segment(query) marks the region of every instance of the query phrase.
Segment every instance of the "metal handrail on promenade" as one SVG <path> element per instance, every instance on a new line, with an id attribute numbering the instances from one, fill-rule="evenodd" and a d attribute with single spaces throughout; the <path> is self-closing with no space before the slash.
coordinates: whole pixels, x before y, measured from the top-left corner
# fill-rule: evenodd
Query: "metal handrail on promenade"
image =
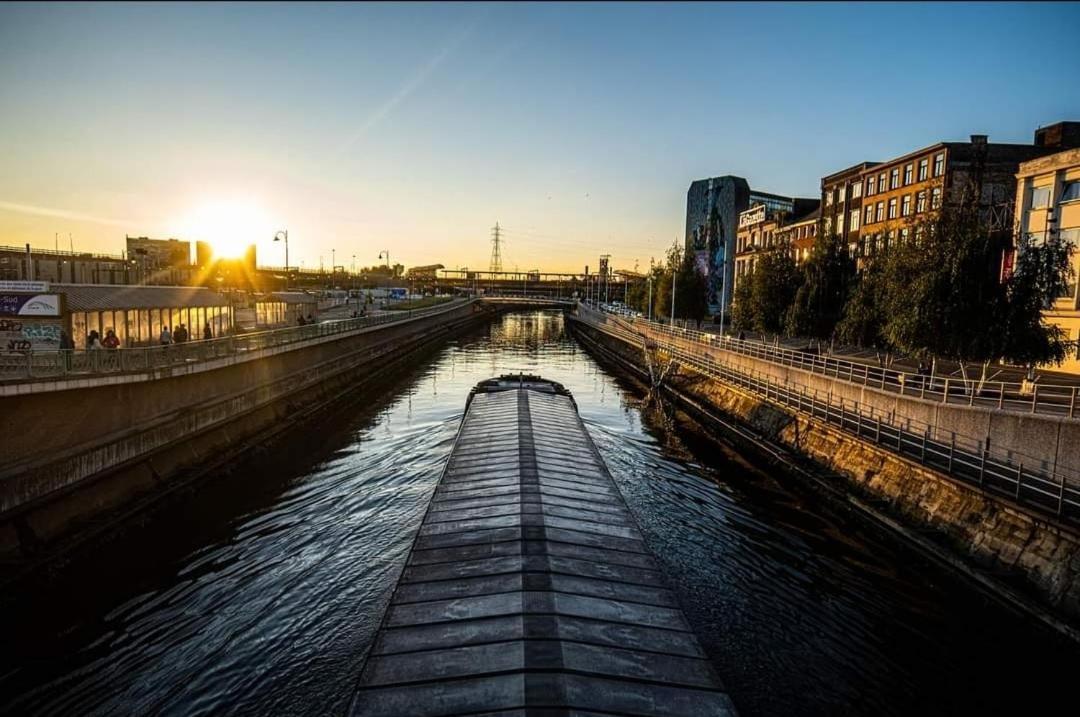
<path id="1" fill-rule="evenodd" d="M 40 350 L 0 352 L 0 382 L 9 383 L 74 376 L 80 377 L 142 372 L 169 367 L 186 366 L 230 356 L 244 356 L 263 349 L 297 343 L 319 338 L 344 334 L 376 326 L 402 322 L 455 309 L 471 301 L 457 299 L 423 309 L 398 311 L 363 317 L 335 320 L 320 323 L 233 335 L 220 338 L 165 345 L 112 349 Z"/>
<path id="2" fill-rule="evenodd" d="M 703 352 L 695 353 L 670 340 L 656 341 L 657 348 L 696 371 L 736 386 L 776 403 L 823 421 L 960 481 L 1008 498 L 1037 512 L 1080 524 L 1080 475 L 1074 471 L 1038 469 L 1042 461 L 1013 451 L 1007 454 L 989 449 L 981 439 L 948 431 L 948 441 L 932 425 L 886 412 L 791 381 L 784 382 L 751 368 L 736 368 Z M 645 337 L 619 320 L 611 321 L 603 314 L 603 330 L 632 344 L 641 342 Z"/>
<path id="3" fill-rule="evenodd" d="M 935 376 L 873 366 L 859 362 L 823 356 L 803 351 L 771 346 L 758 342 L 670 326 L 642 318 L 619 317 L 636 327 L 688 341 L 697 342 L 779 365 L 793 367 L 842 381 L 942 403 L 995 408 L 1073 418 L 1077 416 L 1079 386 L 998 381 L 986 381 L 978 388 L 978 380 Z"/>

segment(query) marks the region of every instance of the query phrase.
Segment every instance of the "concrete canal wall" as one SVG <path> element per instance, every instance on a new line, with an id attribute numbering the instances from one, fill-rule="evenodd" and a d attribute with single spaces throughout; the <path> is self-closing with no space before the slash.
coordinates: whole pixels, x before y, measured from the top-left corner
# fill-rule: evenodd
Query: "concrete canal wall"
<path id="1" fill-rule="evenodd" d="M 1047 622 L 1077 638 L 1080 621 L 1080 535 L 1074 527 L 1030 512 L 1006 499 L 978 489 L 823 422 L 682 365 L 665 387 L 688 405 L 704 409 L 706 422 L 710 414 L 750 429 L 747 435 L 786 449 L 826 469 L 826 488 L 845 500 L 865 506 L 893 528 L 909 536 L 1018 607 L 1038 611 Z M 642 345 L 634 345 L 573 316 L 570 325 L 589 348 L 628 371 L 647 377 Z M 993 421 L 983 410 L 972 415 L 962 413 L 958 420 Z"/>
<path id="2" fill-rule="evenodd" d="M 433 315 L 260 350 L 246 357 L 231 357 L 163 375 L 128 375 L 79 378 L 27 390 L 0 398 L 0 430 L 6 438 L 0 476 L 0 556 L 24 557 L 85 526 L 93 518 L 120 510 L 138 498 L 163 492 L 204 463 L 216 460 L 287 427 L 298 415 L 335 398 L 406 355 L 491 316 L 493 309 L 472 301 Z"/>

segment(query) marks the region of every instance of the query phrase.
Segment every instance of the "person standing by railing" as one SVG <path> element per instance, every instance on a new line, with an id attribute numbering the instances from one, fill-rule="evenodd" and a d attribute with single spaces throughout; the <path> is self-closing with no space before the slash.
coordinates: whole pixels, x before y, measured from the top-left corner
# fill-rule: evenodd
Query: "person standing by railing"
<path id="1" fill-rule="evenodd" d="M 102 342 L 103 348 L 110 350 L 116 350 L 120 345 L 120 341 L 113 329 L 108 329 L 105 337 Z"/>
<path id="2" fill-rule="evenodd" d="M 163 326 L 161 333 L 160 332 L 159 342 L 162 346 L 166 346 L 170 345 L 173 341 L 172 335 L 168 326 Z"/>
<path id="3" fill-rule="evenodd" d="M 208 320 L 205 324 L 203 331 L 203 340 L 210 340 L 213 338 L 213 334 L 211 326 Z"/>
<path id="4" fill-rule="evenodd" d="M 181 323 L 176 329 L 173 334 L 173 342 L 178 344 L 186 342 L 189 337 L 185 324 Z"/>
<path id="5" fill-rule="evenodd" d="M 71 372 L 72 364 L 73 353 L 75 349 L 75 344 L 69 333 L 65 330 L 61 328 L 60 337 L 60 350 L 63 356 L 63 360 L 66 372 Z"/>

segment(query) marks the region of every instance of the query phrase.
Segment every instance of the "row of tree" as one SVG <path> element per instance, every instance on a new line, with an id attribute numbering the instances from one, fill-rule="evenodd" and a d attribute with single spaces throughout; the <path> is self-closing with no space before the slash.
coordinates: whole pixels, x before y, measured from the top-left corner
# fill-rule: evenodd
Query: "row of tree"
<path id="1" fill-rule="evenodd" d="M 633 282 L 627 286 L 626 302 L 629 307 L 658 319 L 671 319 L 673 309 L 672 292 L 674 285 L 674 318 L 694 321 L 700 326 L 708 311 L 706 279 L 695 265 L 693 256 L 688 252 L 682 252 L 672 247 L 663 263 L 650 262 L 650 269 L 644 281 Z"/>
<path id="2" fill-rule="evenodd" d="M 839 237 L 820 234 L 807 261 L 798 266 L 787 251 L 774 251 L 760 256 L 751 275 L 741 277 L 734 297 L 733 322 L 737 329 L 837 341 L 872 348 L 887 356 L 898 352 L 927 360 L 946 359 L 958 361 L 966 379 L 969 362 L 982 364 L 982 378 L 995 360 L 1024 365 L 1062 362 L 1070 346 L 1063 330 L 1043 320 L 1043 310 L 1072 287 L 1071 247 L 1063 242 L 1022 239 L 1013 253 L 1010 237 L 989 230 L 974 207 L 962 206 L 945 210 L 910 228 L 910 238 L 864 258 L 860 272 Z M 1003 257 L 1015 257 L 1011 271 L 1003 272 Z"/>

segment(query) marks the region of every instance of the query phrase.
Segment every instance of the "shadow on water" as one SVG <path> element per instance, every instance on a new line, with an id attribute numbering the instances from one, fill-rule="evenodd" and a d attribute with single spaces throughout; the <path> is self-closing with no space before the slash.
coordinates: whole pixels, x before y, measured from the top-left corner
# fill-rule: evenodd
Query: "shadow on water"
<path id="1" fill-rule="evenodd" d="M 641 391 L 597 365 L 567 334 L 557 313 L 512 314 L 433 351 L 286 436 L 214 475 L 104 544 L 76 555 L 57 573 L 30 581 L 4 600 L 5 651 L 0 659 L 0 712 L 27 714 L 332 714 L 344 712 L 363 658 L 453 440 L 469 389 L 480 380 L 507 371 L 540 373 L 569 387 L 592 434 L 742 714 L 887 714 L 1037 711 L 1063 692 L 1079 653 L 850 519 L 845 513 L 785 488 L 790 480 L 739 454 L 682 415 L 639 410 Z"/>

